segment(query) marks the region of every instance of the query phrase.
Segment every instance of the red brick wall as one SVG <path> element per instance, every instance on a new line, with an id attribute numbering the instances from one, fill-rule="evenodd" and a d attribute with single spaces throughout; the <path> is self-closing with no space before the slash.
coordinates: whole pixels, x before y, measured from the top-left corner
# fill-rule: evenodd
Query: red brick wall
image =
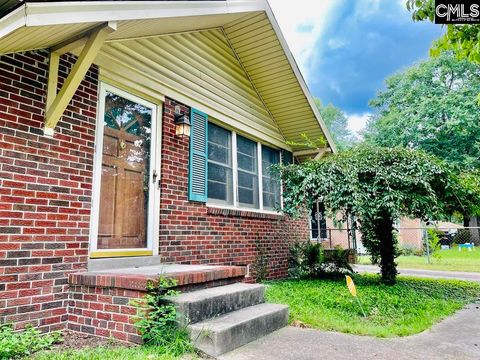
<path id="1" fill-rule="evenodd" d="M 98 85 L 98 72 L 94 67 L 89 71 L 58 125 L 53 139 L 43 136 L 44 111 L 48 70 L 48 51 L 36 51 L 0 56 L 0 322 L 14 322 L 19 329 L 28 323 L 50 330 L 64 327 L 67 320 L 68 292 L 68 273 L 85 270 L 88 256 L 88 235 L 90 215 L 96 109 Z M 278 215 L 265 215 L 248 212 L 228 212 L 209 209 L 203 204 L 188 202 L 187 197 L 188 140 L 176 138 L 173 121 L 174 101 L 167 100 L 164 108 L 161 188 L 160 251 L 163 261 L 171 263 L 250 265 L 254 263 L 257 243 L 268 252 L 269 278 L 283 277 L 287 275 L 287 258 L 289 241 L 306 239 L 308 235 L 307 221 L 293 221 Z M 74 60 L 73 55 L 62 56 L 59 77 L 60 88 Z M 96 290 L 73 287 L 71 295 L 79 297 L 83 290 L 89 294 Z M 83 325 L 80 317 L 74 322 Z M 99 297 L 92 302 L 102 303 Z"/>
<path id="2" fill-rule="evenodd" d="M 141 344 L 142 340 L 138 334 L 134 325 L 135 321 L 136 309 L 131 303 L 131 300 L 142 298 L 146 293 L 141 291 L 116 288 L 107 288 L 91 286 L 84 286 L 76 285 L 70 287 L 70 299 L 68 328 L 74 331 L 81 332 L 103 337 L 113 337 L 118 340 L 131 342 Z"/>
<path id="3" fill-rule="evenodd" d="M 63 328 L 67 312 L 67 273 L 86 268 L 90 211 L 94 132 L 95 128 L 98 76 L 96 69 L 92 68 L 82 83 L 58 125 L 54 139 L 43 137 L 43 127 L 48 69 L 48 54 L 45 50 L 0 56 L 0 322 L 15 322 L 17 329 L 29 323 L 48 329 Z M 63 82 L 74 59 L 71 55 L 62 56 L 59 72 L 59 87 Z"/>
<path id="4" fill-rule="evenodd" d="M 163 262 L 174 263 L 239 265 L 252 265 L 255 261 L 257 244 L 266 249 L 268 256 L 268 278 L 287 277 L 288 255 L 289 242 L 299 240 L 309 239 L 308 221 L 304 219 L 295 221 L 279 215 L 267 215 L 244 211 L 230 211 L 208 208 L 205 204 L 188 202 L 188 178 L 189 140 L 176 137 L 173 116 L 176 102 L 167 98 L 164 106 L 163 123 L 161 186 L 160 253 Z M 183 111 L 190 111 L 185 105 L 177 104 L 183 106 Z"/>

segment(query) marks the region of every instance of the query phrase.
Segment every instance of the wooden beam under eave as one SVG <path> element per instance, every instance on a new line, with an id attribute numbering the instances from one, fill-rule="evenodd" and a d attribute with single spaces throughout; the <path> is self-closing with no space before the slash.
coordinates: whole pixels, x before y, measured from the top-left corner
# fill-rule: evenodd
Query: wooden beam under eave
<path id="1" fill-rule="evenodd" d="M 54 100 L 57 94 L 58 78 L 59 62 L 60 56 L 58 53 L 51 51 L 49 59 L 49 66 L 48 81 L 47 90 L 46 109 L 47 113 Z"/>
<path id="2" fill-rule="evenodd" d="M 321 158 L 327 153 L 331 152 L 331 148 L 323 148 L 319 149 L 303 150 L 298 151 L 294 151 L 293 154 L 295 157 L 304 156 L 308 156 L 313 157 L 317 160 Z"/>
<path id="3" fill-rule="evenodd" d="M 63 85 L 61 89 L 49 106 L 46 111 L 44 130 L 44 134 L 51 137 L 57 124 L 85 76 L 106 39 L 108 34 L 116 30 L 116 23 L 109 22 L 93 30 L 89 36 L 87 41 Z M 55 90 L 49 89 L 50 94 Z"/>
<path id="4" fill-rule="evenodd" d="M 307 149 L 309 150 L 304 150 L 294 151 L 293 154 L 295 156 L 310 156 L 318 154 L 319 150 L 320 149 Z"/>
<path id="5" fill-rule="evenodd" d="M 322 148 L 314 158 L 314 160 L 318 160 L 322 158 L 326 154 L 331 152 L 331 149 L 329 148 L 324 148 L 323 150 Z"/>
<path id="6" fill-rule="evenodd" d="M 60 55 L 65 53 L 70 52 L 80 47 L 85 45 L 88 40 L 89 36 L 85 34 L 81 34 L 69 40 L 56 45 L 51 48 L 51 51 L 56 53 Z"/>

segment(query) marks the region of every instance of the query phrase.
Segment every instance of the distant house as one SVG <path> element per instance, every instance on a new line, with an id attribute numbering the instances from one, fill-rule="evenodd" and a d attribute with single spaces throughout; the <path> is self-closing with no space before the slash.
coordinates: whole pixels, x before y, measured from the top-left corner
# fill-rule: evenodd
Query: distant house
<path id="1" fill-rule="evenodd" d="M 311 157 L 336 150 L 266 0 L 171 1 L 107 1 L 73 2 L 8 0 L 0 4 L 0 323 L 14 321 L 18 329 L 30 322 L 47 330 L 64 328 L 137 342 L 138 338 L 129 318 L 134 311 L 127 302 L 144 294 L 146 280 L 160 274 L 152 266 L 163 264 L 192 265 L 169 268 L 181 286 L 216 285 L 255 276 L 254 264 L 259 247 L 267 250 L 269 279 L 287 276 L 288 243 L 309 236 L 308 219 L 291 220 L 275 211 L 282 203 L 281 183 L 270 172 L 271 165 Z M 302 146 L 289 146 L 290 142 L 301 142 L 302 132 L 313 139 L 325 136 L 329 145 L 315 152 Z M 202 265 L 224 265 L 215 269 Z"/>
<path id="2" fill-rule="evenodd" d="M 322 241 L 324 248 L 331 248 L 340 247 L 344 249 L 354 249 L 361 254 L 366 253 L 366 249 L 362 245 L 362 235 L 360 231 L 356 229 L 352 219 L 347 222 L 343 221 L 339 217 L 335 220 L 326 216 L 325 211 L 320 203 L 314 204 L 310 213 L 310 240 Z M 418 219 L 403 218 L 395 225 L 398 232 L 398 241 L 400 246 L 414 250 L 423 248 L 426 228 L 424 223 Z"/>

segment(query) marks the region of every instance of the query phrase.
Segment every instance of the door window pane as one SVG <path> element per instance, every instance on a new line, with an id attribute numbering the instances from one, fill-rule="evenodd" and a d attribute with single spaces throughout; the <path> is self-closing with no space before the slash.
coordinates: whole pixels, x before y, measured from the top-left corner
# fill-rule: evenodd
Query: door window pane
<path id="1" fill-rule="evenodd" d="M 322 240 L 327 238 L 327 233 L 326 222 L 325 209 L 323 203 L 315 202 L 313 205 L 312 210 L 310 215 L 311 221 L 311 238 L 314 239 L 322 239 Z"/>
<path id="2" fill-rule="evenodd" d="M 233 187 L 232 164 L 232 158 L 231 133 L 224 129 L 209 122 L 208 127 L 208 202 L 213 203 L 227 205 L 233 205 Z"/>
<path id="3" fill-rule="evenodd" d="M 257 143 L 241 136 L 237 136 L 237 164 L 238 168 L 237 172 L 238 180 L 238 201 L 240 206 L 244 207 L 257 208 L 259 207 L 258 185 L 258 176 Z"/>
<path id="4" fill-rule="evenodd" d="M 273 149 L 262 145 L 262 175 L 263 197 L 263 205 L 264 209 L 269 210 L 274 210 L 280 207 L 280 180 L 277 175 L 272 172 L 272 165 L 278 164 L 280 160 L 280 156 L 279 151 Z"/>
<path id="5" fill-rule="evenodd" d="M 107 92 L 105 97 L 102 160 L 98 236 L 97 249 L 147 248 L 147 230 L 149 187 L 149 171 L 150 161 L 152 109 L 122 97 L 111 92 Z"/>

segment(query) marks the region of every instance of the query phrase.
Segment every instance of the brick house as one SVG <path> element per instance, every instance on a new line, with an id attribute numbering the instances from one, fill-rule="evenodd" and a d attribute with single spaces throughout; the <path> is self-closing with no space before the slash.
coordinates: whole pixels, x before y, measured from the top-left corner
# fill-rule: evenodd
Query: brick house
<path id="1" fill-rule="evenodd" d="M 181 264 L 176 267 L 162 266 L 184 289 L 222 284 L 255 277 L 254 263 L 261 248 L 266 250 L 268 278 L 281 278 L 287 275 L 288 243 L 309 237 L 308 219 L 292 220 L 276 211 L 281 205 L 281 184 L 269 171 L 272 164 L 318 156 L 336 150 L 266 0 L 180 1 L 95 1 L 87 2 L 11 1 L 0 4 L 0 323 L 13 321 L 18 329 L 30 322 L 46 331 L 65 328 L 132 341 L 139 341 L 129 317 L 134 312 L 127 300 L 143 295 L 147 279 L 158 277 L 159 264 Z M 302 132 L 313 139 L 326 136 L 328 147 L 312 151 L 300 145 Z"/>

